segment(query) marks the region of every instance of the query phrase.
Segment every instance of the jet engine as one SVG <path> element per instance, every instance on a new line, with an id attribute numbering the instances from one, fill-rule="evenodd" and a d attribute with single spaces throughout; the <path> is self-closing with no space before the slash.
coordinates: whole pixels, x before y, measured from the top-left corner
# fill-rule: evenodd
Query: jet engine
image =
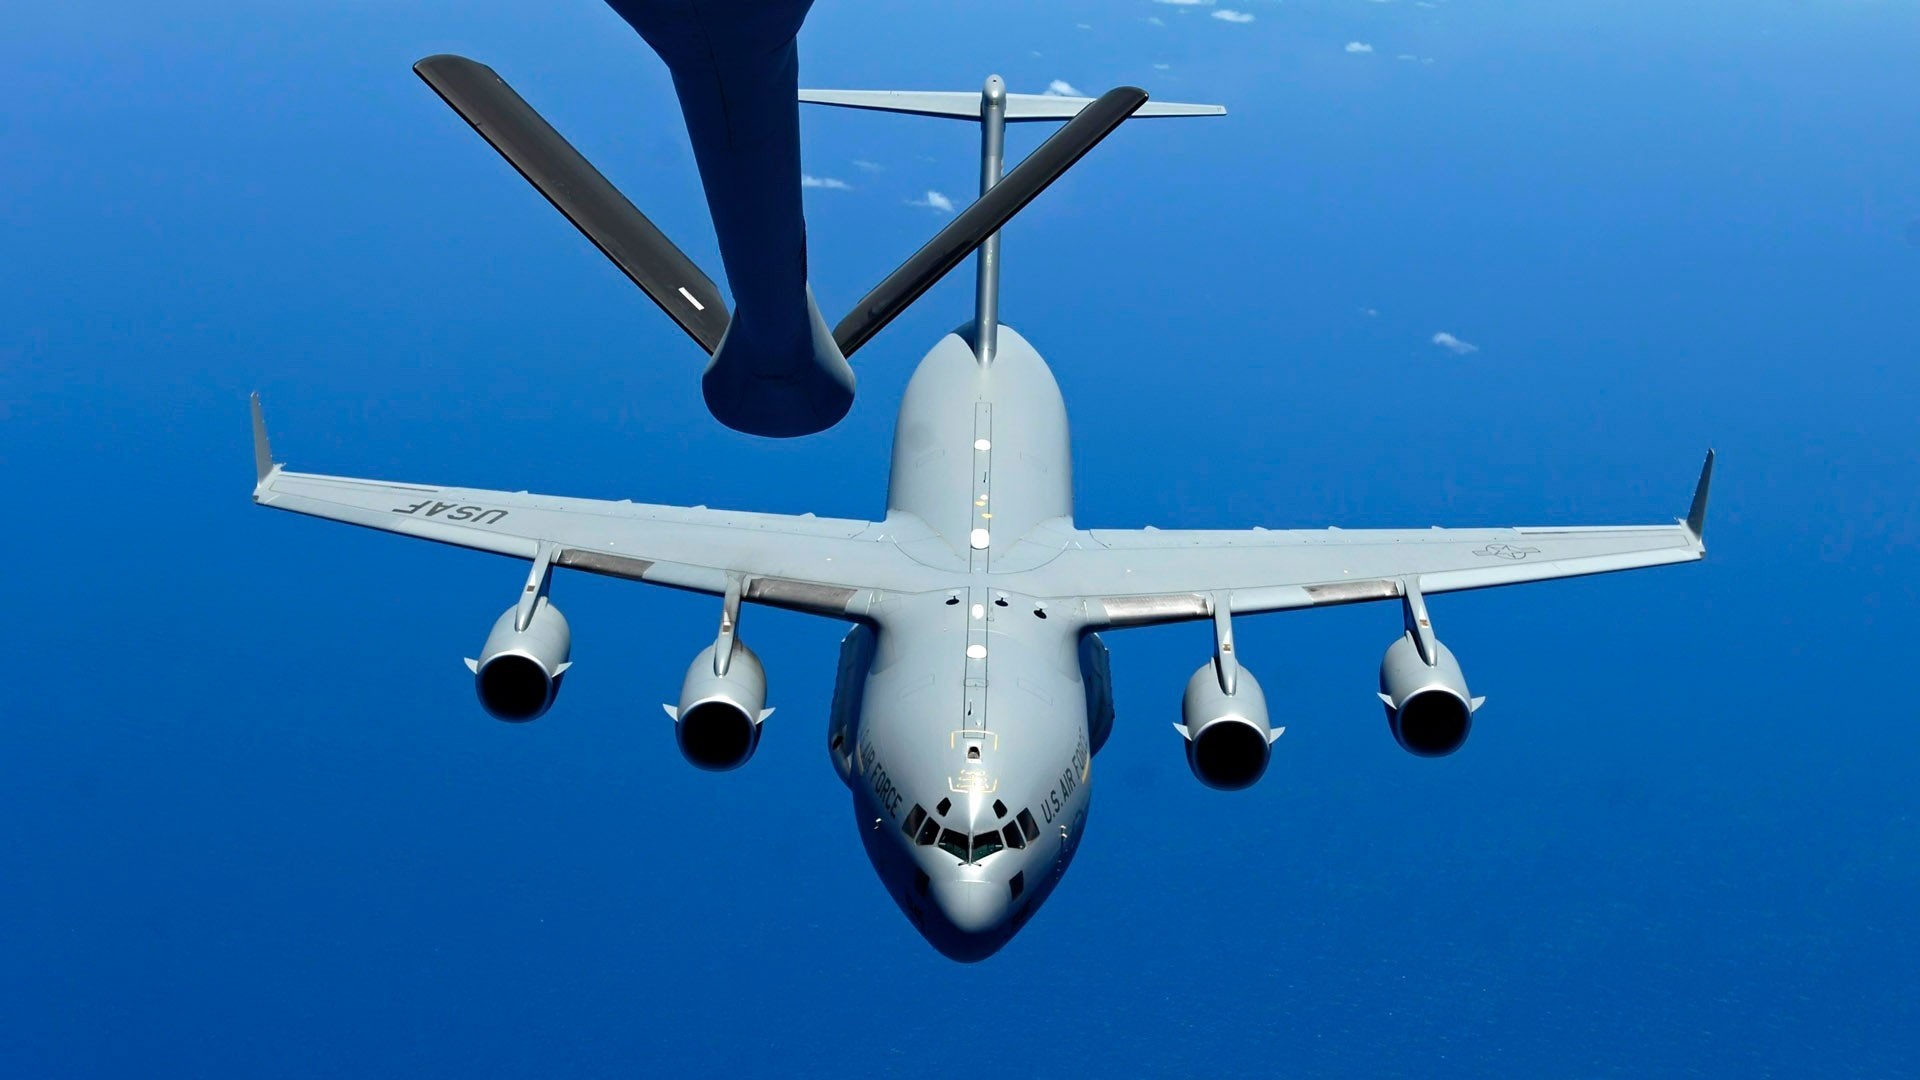
<path id="1" fill-rule="evenodd" d="M 709 646 L 696 656 L 685 677 L 678 707 L 666 707 L 676 724 L 676 738 L 682 754 L 690 764 L 707 771 L 727 771 L 745 764 L 757 747 L 761 723 L 773 710 L 763 708 L 767 689 L 764 670 L 756 655 L 739 639 L 732 640 L 730 658 L 725 664 L 716 664 L 716 646 Z"/>
<path id="2" fill-rule="evenodd" d="M 476 691 L 483 707 L 495 718 L 513 723 L 531 721 L 546 713 L 556 699 L 563 674 L 570 666 L 570 627 L 559 609 L 543 596 L 537 600 L 524 630 L 517 626 L 518 606 L 508 609 L 495 623 L 478 658 L 466 660 L 475 677 Z"/>
<path id="3" fill-rule="evenodd" d="M 1472 715 L 1483 699 L 1471 698 L 1460 666 L 1448 647 L 1429 636 L 1430 655 L 1425 655 L 1411 630 L 1387 650 L 1379 674 L 1380 693 L 1393 737 L 1404 750 L 1422 757 L 1446 756 L 1459 749 L 1469 734 Z"/>
<path id="4" fill-rule="evenodd" d="M 1183 700 L 1183 723 L 1177 726 L 1185 738 L 1189 768 L 1202 783 L 1219 790 L 1239 790 L 1250 786 L 1261 778 L 1269 763 L 1271 742 L 1278 736 L 1270 726 L 1265 696 L 1259 684 L 1245 668 L 1239 668 L 1231 681 L 1233 692 L 1228 694 L 1214 660 L 1199 667 L 1187 684 Z"/>

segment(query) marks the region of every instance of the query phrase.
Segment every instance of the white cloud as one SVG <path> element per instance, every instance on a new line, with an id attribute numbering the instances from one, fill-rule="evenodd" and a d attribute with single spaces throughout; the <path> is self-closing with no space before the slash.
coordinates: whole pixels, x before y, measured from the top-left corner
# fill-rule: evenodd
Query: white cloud
<path id="1" fill-rule="evenodd" d="M 1255 21 L 1255 16 L 1250 13 L 1241 12 L 1231 9 L 1221 8 L 1211 13 L 1213 18 L 1233 23 L 1243 24 Z"/>
<path id="2" fill-rule="evenodd" d="M 1163 19 L 1157 16 L 1149 16 L 1144 20 L 1149 24 L 1158 27 L 1163 27 L 1166 25 Z"/>
<path id="3" fill-rule="evenodd" d="M 1060 79 L 1055 79 L 1050 81 L 1044 93 L 1048 96 L 1078 97 L 1085 96 L 1068 82 Z"/>
<path id="4" fill-rule="evenodd" d="M 1395 59 L 1398 61 L 1405 61 L 1409 62 L 1418 60 L 1417 55 L 1404 53 L 1396 55 Z"/>
<path id="5" fill-rule="evenodd" d="M 1357 41 L 1349 41 L 1344 48 L 1345 52 L 1351 54 L 1370 54 L 1374 52 L 1374 47 L 1370 44 Z"/>
<path id="6" fill-rule="evenodd" d="M 1458 356 L 1464 356 L 1479 351 L 1479 347 L 1463 340 L 1448 332 L 1442 331 L 1434 334 L 1430 339 L 1432 344 L 1443 348 Z"/>
<path id="7" fill-rule="evenodd" d="M 1165 63 L 1155 63 L 1151 65 L 1155 71 L 1163 71 L 1170 70 L 1170 65 Z"/>
<path id="8" fill-rule="evenodd" d="M 1093 28 L 1091 24 L 1082 22 L 1080 23 L 1076 23 L 1076 29 L 1083 31 L 1088 31 Z"/>
<path id="9" fill-rule="evenodd" d="M 1155 0 L 1159 3 L 1176 6 L 1211 6 L 1216 0 Z"/>
<path id="10" fill-rule="evenodd" d="M 923 198 L 908 201 L 910 205 L 932 209 L 939 212 L 950 214 L 954 212 L 954 204 L 949 197 L 938 191 L 929 189 Z"/>
<path id="11" fill-rule="evenodd" d="M 878 163 L 869 160 L 861 159 L 856 159 L 851 163 L 857 168 L 864 172 L 873 173 L 884 171 L 884 166 Z"/>
<path id="12" fill-rule="evenodd" d="M 801 178 L 802 188 L 809 188 L 833 190 L 852 190 L 851 186 L 841 179 L 830 177 L 818 177 L 808 174 L 803 174 Z"/>

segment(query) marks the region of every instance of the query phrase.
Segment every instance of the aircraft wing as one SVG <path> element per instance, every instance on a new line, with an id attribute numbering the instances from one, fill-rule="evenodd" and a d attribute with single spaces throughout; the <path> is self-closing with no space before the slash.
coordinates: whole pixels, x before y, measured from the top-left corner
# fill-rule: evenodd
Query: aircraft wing
<path id="1" fill-rule="evenodd" d="M 1713 455 L 1708 453 L 1687 518 L 1671 525 L 1397 530 L 1257 530 L 1235 531 L 1089 530 L 1080 549 L 1066 552 L 1051 569 L 1071 580 L 1084 601 L 1084 617 L 1095 628 L 1147 625 L 1211 617 L 1222 603 L 1235 615 L 1399 598 L 1410 583 L 1426 594 L 1508 585 L 1695 561 L 1705 556 L 1704 526 Z"/>
<path id="2" fill-rule="evenodd" d="M 856 617 L 878 589 L 924 587 L 883 524 L 856 520 L 741 512 L 380 481 L 288 471 L 272 460 L 257 394 L 253 406 L 257 482 L 253 499 L 259 505 L 466 548 L 531 560 L 548 557 L 552 565 L 717 595 L 738 583 L 743 600 L 835 617 Z"/>

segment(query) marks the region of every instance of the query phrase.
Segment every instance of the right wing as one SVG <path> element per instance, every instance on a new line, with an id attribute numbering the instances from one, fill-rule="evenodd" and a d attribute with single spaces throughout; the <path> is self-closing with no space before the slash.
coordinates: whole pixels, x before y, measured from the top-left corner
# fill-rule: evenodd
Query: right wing
<path id="1" fill-rule="evenodd" d="M 1708 452 L 1687 518 L 1670 525 L 1371 530 L 1089 530 L 1081 547 L 1065 552 L 1048 571 L 1065 577 L 1079 595 L 1087 623 L 1097 628 L 1148 625 L 1213 617 L 1218 609 L 1245 614 L 1400 598 L 1414 588 L 1425 594 L 1509 585 L 1695 561 L 1703 558 L 1705 517 L 1714 456 Z"/>
<path id="2" fill-rule="evenodd" d="M 257 480 L 253 498 L 258 505 L 531 561 L 546 555 L 553 565 L 717 595 L 738 584 L 743 600 L 838 618 L 859 618 L 878 593 L 929 589 L 925 569 L 903 556 L 887 524 L 796 515 L 754 513 L 389 482 L 287 471 L 272 460 L 257 394 L 252 399 Z"/>

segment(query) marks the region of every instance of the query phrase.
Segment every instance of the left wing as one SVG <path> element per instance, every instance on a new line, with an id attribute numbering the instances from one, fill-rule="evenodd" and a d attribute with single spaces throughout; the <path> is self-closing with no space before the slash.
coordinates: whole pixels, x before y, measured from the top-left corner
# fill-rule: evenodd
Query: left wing
<path id="1" fill-rule="evenodd" d="M 924 570 L 901 554 L 886 524 L 847 519 L 741 512 L 377 481 L 288 471 L 272 460 L 258 396 L 252 399 L 257 482 L 253 499 L 259 505 L 526 560 L 547 556 L 553 565 L 717 595 L 738 584 L 743 600 L 835 617 L 858 618 L 878 592 L 925 589 Z"/>
<path id="2" fill-rule="evenodd" d="M 1703 558 L 1705 517 L 1714 457 L 1709 451 L 1687 517 L 1672 525 L 1398 530 L 1265 530 L 1221 531 L 1093 530 L 1083 533 L 1083 547 L 1065 552 L 1049 570 L 1071 581 L 1083 604 L 1082 617 L 1094 628 L 1145 625 L 1212 617 L 1220 607 L 1235 615 L 1398 598 L 1413 588 L 1427 594 L 1523 583 L 1695 561 Z"/>

